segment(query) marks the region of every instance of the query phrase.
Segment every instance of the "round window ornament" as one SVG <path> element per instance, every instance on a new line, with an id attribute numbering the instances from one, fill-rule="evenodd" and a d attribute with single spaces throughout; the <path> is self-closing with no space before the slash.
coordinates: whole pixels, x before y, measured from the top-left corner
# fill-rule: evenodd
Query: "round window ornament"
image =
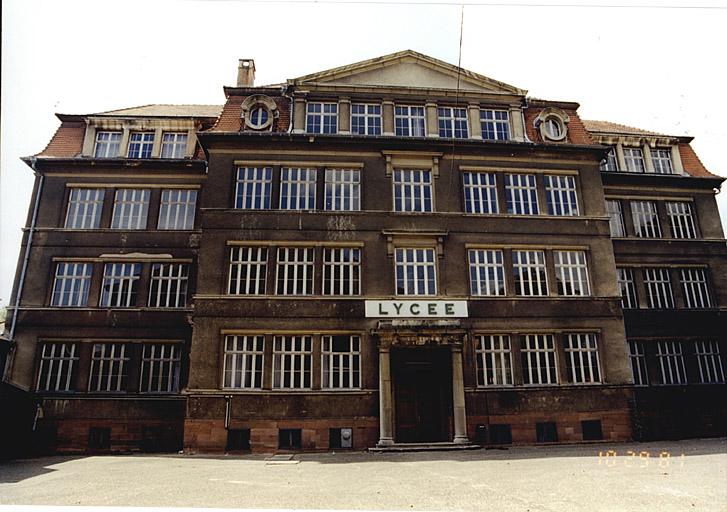
<path id="1" fill-rule="evenodd" d="M 568 124 L 570 120 L 568 115 L 561 109 L 553 107 L 547 107 L 541 111 L 534 121 L 534 125 L 540 132 L 541 138 L 545 141 L 551 141 L 558 142 L 566 140 Z"/>
<path id="2" fill-rule="evenodd" d="M 278 117 L 278 113 L 277 106 L 273 99 L 265 95 L 254 95 L 246 98 L 241 105 L 241 116 L 245 128 L 258 131 L 272 129 L 272 123 L 274 119 Z"/>
<path id="3" fill-rule="evenodd" d="M 248 122 L 247 121 L 248 126 L 254 129 L 261 129 L 267 126 L 270 118 L 270 112 L 263 106 L 259 105 L 254 107 L 250 110 L 247 118 Z"/>

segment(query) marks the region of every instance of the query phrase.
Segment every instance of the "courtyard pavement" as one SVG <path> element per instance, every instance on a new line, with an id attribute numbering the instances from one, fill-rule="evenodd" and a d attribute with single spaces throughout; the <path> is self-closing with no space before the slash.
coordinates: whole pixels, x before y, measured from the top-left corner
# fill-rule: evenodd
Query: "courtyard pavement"
<path id="1" fill-rule="evenodd" d="M 363 452 L 304 454 L 270 460 L 264 455 L 225 456 L 201 455 L 165 455 L 56 457 L 0 462 L 0 505 L 45 505 L 165 507 L 211 507 L 253 509 L 420 510 L 567 511 L 681 511 L 688 510 L 727 511 L 727 438 L 670 442 L 514 447 L 504 450 L 372 454 Z"/>

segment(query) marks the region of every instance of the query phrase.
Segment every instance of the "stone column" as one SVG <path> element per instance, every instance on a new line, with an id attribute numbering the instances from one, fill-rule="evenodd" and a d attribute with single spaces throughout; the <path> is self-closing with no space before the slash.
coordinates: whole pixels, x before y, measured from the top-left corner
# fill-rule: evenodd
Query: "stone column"
<path id="1" fill-rule="evenodd" d="M 525 141 L 525 128 L 523 125 L 523 119 L 519 105 L 512 106 L 512 104 L 509 108 L 509 117 L 511 134 L 512 140 L 517 141 Z"/>
<path id="2" fill-rule="evenodd" d="M 380 438 L 376 446 L 390 446 L 394 444 L 393 433 L 393 419 L 392 396 L 390 361 L 390 351 L 389 347 L 379 347 L 379 376 Z"/>
<path id="3" fill-rule="evenodd" d="M 391 136 L 395 135 L 394 108 L 394 102 L 390 100 L 384 100 L 382 103 L 382 121 L 383 127 L 382 134 L 386 136 Z"/>
<path id="4" fill-rule="evenodd" d="M 438 119 L 437 104 L 433 102 L 426 102 L 426 109 L 427 137 L 439 137 L 439 128 Z"/>
<path id="5" fill-rule="evenodd" d="M 479 104 L 473 103 L 469 103 L 467 109 L 468 107 L 469 133 L 469 138 L 473 139 L 482 140 L 482 134 L 480 118 L 480 111 Z"/>
<path id="6" fill-rule="evenodd" d="M 338 134 L 351 134 L 351 103 L 350 98 L 340 97 L 338 103 Z"/>
<path id="7" fill-rule="evenodd" d="M 463 379 L 462 356 L 462 347 L 453 345 L 451 349 L 452 357 L 453 393 L 453 402 L 454 428 L 455 432 L 453 442 L 459 444 L 466 444 L 470 442 L 467 435 L 464 387 Z"/>
<path id="8" fill-rule="evenodd" d="M 618 166 L 618 170 L 622 172 L 626 172 L 627 170 L 625 158 L 623 150 L 623 141 L 624 140 L 620 139 L 615 147 Z"/>
<path id="9" fill-rule="evenodd" d="M 647 173 L 653 173 L 655 172 L 651 155 L 651 150 L 650 146 L 647 141 L 642 147 L 643 159 L 644 157 L 645 171 Z"/>
<path id="10" fill-rule="evenodd" d="M 686 174 L 683 168 L 683 164 L 682 163 L 678 146 L 676 144 L 671 146 L 671 153 L 673 173 L 682 175 Z"/>
<path id="11" fill-rule="evenodd" d="M 293 115 L 294 125 L 292 133 L 305 133 L 306 115 L 306 101 L 304 97 L 295 97 L 294 100 Z"/>

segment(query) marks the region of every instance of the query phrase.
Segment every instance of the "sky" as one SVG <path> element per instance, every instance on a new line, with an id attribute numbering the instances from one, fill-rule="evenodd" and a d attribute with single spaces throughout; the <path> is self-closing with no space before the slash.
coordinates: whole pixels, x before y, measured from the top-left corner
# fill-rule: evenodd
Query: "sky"
<path id="1" fill-rule="evenodd" d="M 54 113 L 83 114 L 154 103 L 223 104 L 222 85 L 235 85 L 238 58 L 256 59 L 256 84 L 263 85 L 409 48 L 456 65 L 461 50 L 462 67 L 529 91 L 531 97 L 579 102 L 581 118 L 607 120 L 668 134 L 694 136 L 693 146 L 709 171 L 727 177 L 727 154 L 720 145 L 727 141 L 727 105 L 722 97 L 727 88 L 724 52 L 727 47 L 727 5 L 721 0 L 585 0 L 473 1 L 461 3 L 446 1 L 397 2 L 352 0 L 283 1 L 207 0 L 129 0 L 112 2 L 71 0 L 3 0 L 2 5 L 2 73 L 0 133 L 0 306 L 8 304 L 33 185 L 32 171 L 18 158 L 41 152 L 60 123 Z M 727 186 L 718 198 L 723 225 L 727 225 Z"/>

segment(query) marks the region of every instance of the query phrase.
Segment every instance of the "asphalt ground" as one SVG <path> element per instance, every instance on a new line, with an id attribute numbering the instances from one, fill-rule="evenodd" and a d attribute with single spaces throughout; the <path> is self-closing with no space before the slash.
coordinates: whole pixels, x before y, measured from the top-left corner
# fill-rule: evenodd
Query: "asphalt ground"
<path id="1" fill-rule="evenodd" d="M 116 456 L 52 457 L 0 463 L 0 505 L 39 505 L 254 508 L 263 509 L 390 510 L 601 511 L 681 511 L 688 510 L 727 511 L 727 438 L 668 442 L 514 447 L 504 450 L 488 450 L 376 454 L 364 452 L 297 454 L 290 460 L 267 460 L 265 455 L 224 456 L 150 455 Z"/>

